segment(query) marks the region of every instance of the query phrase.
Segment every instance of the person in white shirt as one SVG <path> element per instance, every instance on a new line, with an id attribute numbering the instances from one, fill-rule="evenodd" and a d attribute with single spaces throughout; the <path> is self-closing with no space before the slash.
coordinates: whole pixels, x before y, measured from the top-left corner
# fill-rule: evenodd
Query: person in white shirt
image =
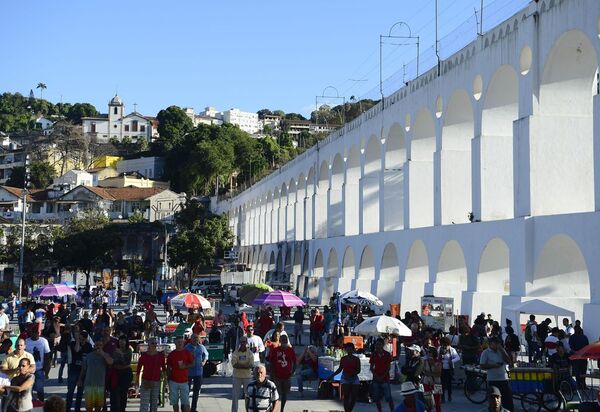
<path id="1" fill-rule="evenodd" d="M 9 378 L 5 373 L 1 372 L 0 373 L 0 389 L 4 390 L 5 388 L 6 387 L 11 385 L 11 382 Z M 3 398 L 5 397 L 0 397 L 0 410 L 5 410 L 3 403 Z"/>
<path id="2" fill-rule="evenodd" d="M 265 347 L 263 341 L 261 337 L 253 334 L 254 330 L 253 326 L 249 325 L 246 329 L 247 334 L 246 335 L 248 339 L 248 347 L 253 354 L 255 364 L 260 363 L 260 359 L 261 353 L 265 353 Z"/>
<path id="3" fill-rule="evenodd" d="M 445 394 L 448 393 L 448 401 L 452 401 L 452 381 L 454 369 L 454 364 L 461 360 L 456 350 L 451 345 L 450 339 L 447 337 L 442 337 L 440 340 L 440 346 L 438 349 L 438 355 L 442 365 L 441 379 L 442 389 L 442 402 L 445 402 Z"/>
<path id="4" fill-rule="evenodd" d="M 49 370 L 51 356 L 50 355 L 50 350 L 48 342 L 46 338 L 40 337 L 38 328 L 34 325 L 29 328 L 29 338 L 26 339 L 25 344 L 26 345 L 25 350 L 33 355 L 36 367 L 34 384 L 33 388 L 37 393 L 38 399 L 43 402 L 44 400 L 44 389 L 46 377 L 46 371 Z"/>
<path id="5" fill-rule="evenodd" d="M 9 321 L 9 317 L 6 315 L 4 307 L 0 306 L 0 331 L 8 329 L 10 320 Z"/>
<path id="6" fill-rule="evenodd" d="M 557 347 L 559 340 L 558 335 L 559 331 L 560 330 L 556 327 L 551 330 L 551 334 L 545 339 L 544 344 L 544 348 L 547 353 L 548 358 L 549 357 L 553 355 L 557 352 Z"/>
<path id="7" fill-rule="evenodd" d="M 563 318 L 563 322 L 562 320 L 563 326 L 563 330 L 564 330 L 567 337 L 569 337 L 574 334 L 574 329 L 568 318 Z"/>

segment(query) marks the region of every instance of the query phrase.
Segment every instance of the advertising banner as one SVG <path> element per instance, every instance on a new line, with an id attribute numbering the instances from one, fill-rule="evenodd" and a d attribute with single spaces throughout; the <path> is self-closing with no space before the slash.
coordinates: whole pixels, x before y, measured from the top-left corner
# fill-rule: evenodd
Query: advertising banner
<path id="1" fill-rule="evenodd" d="M 454 324 L 454 299 L 447 297 L 440 297 L 426 296 L 421 298 L 421 316 L 427 326 L 437 329 L 447 331 L 450 326 Z"/>

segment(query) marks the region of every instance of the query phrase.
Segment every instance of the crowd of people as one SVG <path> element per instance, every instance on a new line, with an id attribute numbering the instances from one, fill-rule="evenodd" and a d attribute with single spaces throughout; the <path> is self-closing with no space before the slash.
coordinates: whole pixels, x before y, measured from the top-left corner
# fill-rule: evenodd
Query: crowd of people
<path id="1" fill-rule="evenodd" d="M 211 343 L 222 342 L 231 372 L 231 411 L 237 412 L 240 396 L 245 400 L 246 410 L 285 410 L 293 383 L 303 398 L 306 381 L 318 380 L 318 358 L 332 350 L 343 352 L 337 369 L 329 378 L 342 374 L 339 380 L 345 411 L 352 411 L 357 401 L 368 393 L 378 411 L 442 411 L 444 403 L 452 402 L 455 373 L 460 365 L 473 365 L 486 372 L 490 386 L 488 411 L 514 410 L 508 371 L 519 364 L 552 367 L 559 374 L 572 376 L 579 387 L 585 388 L 586 362 L 570 361 L 569 356 L 589 343 L 578 320 L 573 325 L 565 318 L 561 327 L 550 327 L 550 318 L 538 323 L 532 314 L 523 332 L 527 348 L 528 362 L 520 361 L 521 342 L 508 318 L 503 327 L 489 315 L 480 314 L 469 326 L 464 319 L 444 332 L 428 327 L 416 311 L 406 313 L 400 320 L 412 331 L 412 336 L 395 339 L 390 336 L 368 337 L 358 349 L 348 338 L 353 329 L 372 313 L 357 307 L 341 307 L 342 313 L 332 304 L 319 308 L 298 308 L 285 316 L 293 321 L 293 327 L 277 321 L 273 308 L 259 308 L 252 323 L 244 310 L 227 317 L 219 310 L 208 327 L 201 311 L 190 310 L 185 314 L 168 306 L 165 318 L 160 320 L 152 304 L 148 302 L 131 309 L 117 310 L 104 301 L 79 302 L 44 304 L 27 301 L 13 308 L 10 298 L 8 314 L 0 307 L 0 330 L 5 330 L 0 339 L 0 392 L 10 411 L 29 412 L 33 401 L 46 401 L 45 388 L 51 366 L 58 367 L 58 383 L 66 382 L 65 410 L 105 411 L 109 398 L 111 411 L 124 412 L 132 392 L 140 395 L 140 412 L 156 412 L 162 395 L 167 393 L 174 412 L 196 412 L 205 370 L 209 355 L 201 336 Z M 171 321 L 190 323 L 192 333 L 175 339 L 174 348 L 165 356 L 161 339 L 164 324 Z M 391 376 L 404 376 L 400 392 L 405 395 L 399 405 L 393 404 Z M 360 379 L 364 356 L 368 355 L 368 367 L 372 377 L 367 384 Z M 9 331 L 11 319 L 16 318 L 20 333 L 13 347 Z M 306 320 L 308 324 L 307 340 L 304 336 Z"/>

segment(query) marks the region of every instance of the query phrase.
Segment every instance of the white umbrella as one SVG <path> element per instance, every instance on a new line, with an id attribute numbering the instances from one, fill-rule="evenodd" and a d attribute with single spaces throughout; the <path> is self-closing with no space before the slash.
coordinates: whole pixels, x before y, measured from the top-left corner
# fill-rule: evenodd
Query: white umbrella
<path id="1" fill-rule="evenodd" d="M 354 328 L 353 332 L 360 335 L 373 336 L 377 336 L 383 334 L 389 334 L 399 336 L 411 336 L 412 334 L 411 330 L 399 320 L 390 316 L 382 315 L 368 318 L 355 327 Z"/>
<path id="2" fill-rule="evenodd" d="M 340 298 L 344 304 L 351 304 L 365 306 L 383 306 L 383 302 L 379 298 L 372 294 L 368 292 L 359 290 L 352 290 L 341 295 Z"/>

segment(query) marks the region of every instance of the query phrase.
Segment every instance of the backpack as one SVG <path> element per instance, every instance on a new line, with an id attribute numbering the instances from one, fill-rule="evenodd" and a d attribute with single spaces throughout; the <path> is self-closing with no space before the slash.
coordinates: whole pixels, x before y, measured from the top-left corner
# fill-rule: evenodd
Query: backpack
<path id="1" fill-rule="evenodd" d="M 525 332 L 525 338 L 527 341 L 531 341 L 533 338 L 531 330 L 531 321 L 528 321 L 526 325 Z"/>

